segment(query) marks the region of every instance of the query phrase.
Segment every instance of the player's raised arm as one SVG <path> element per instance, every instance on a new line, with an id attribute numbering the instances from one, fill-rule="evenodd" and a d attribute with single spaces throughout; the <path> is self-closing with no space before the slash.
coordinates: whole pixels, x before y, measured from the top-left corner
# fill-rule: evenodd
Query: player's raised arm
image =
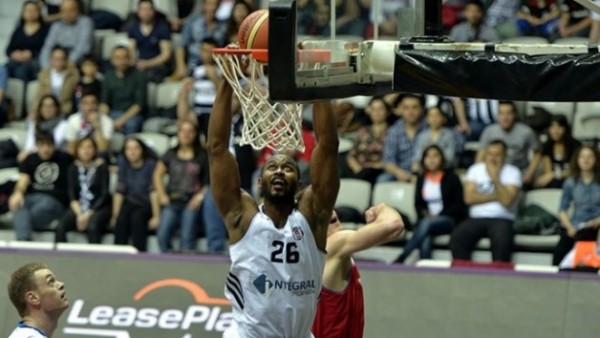
<path id="1" fill-rule="evenodd" d="M 219 86 L 209 121 L 208 136 L 208 147 L 211 189 L 216 204 L 225 222 L 229 235 L 230 243 L 235 243 L 242 237 L 249 223 L 249 218 L 245 217 L 245 210 L 256 209 L 256 205 L 252 198 L 241 190 L 240 181 L 237 162 L 229 150 L 232 119 L 232 109 L 231 105 L 233 90 L 227 82 L 223 81 Z"/>
<path id="2" fill-rule="evenodd" d="M 326 101 L 314 102 L 313 109 L 313 119 L 314 131 L 317 143 L 313 151 L 311 161 L 311 184 L 307 189 L 300 203 L 301 211 L 305 213 L 308 217 L 319 248 L 325 250 L 327 229 L 336 200 L 339 188 L 339 178 L 337 156 L 339 142 L 337 134 L 335 118 L 331 102 Z"/>

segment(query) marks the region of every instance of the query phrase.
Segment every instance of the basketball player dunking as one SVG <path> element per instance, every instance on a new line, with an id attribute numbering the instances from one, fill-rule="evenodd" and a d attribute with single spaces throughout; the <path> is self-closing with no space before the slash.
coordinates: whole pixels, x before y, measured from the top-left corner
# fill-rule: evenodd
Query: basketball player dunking
<path id="1" fill-rule="evenodd" d="M 317 144 L 312 154 L 311 183 L 296 201 L 295 196 L 300 185 L 298 164 L 291 157 L 284 155 L 273 155 L 263 167 L 259 184 L 265 203 L 259 206 L 253 197 L 241 190 L 237 163 L 229 150 L 230 132 L 232 120 L 232 88 L 224 80 L 219 88 L 210 118 L 208 138 L 211 184 L 215 201 L 225 221 L 229 236 L 232 265 L 226 281 L 225 295 L 232 302 L 234 323 L 225 333 L 224 337 L 303 338 L 312 337 L 310 332 L 315 314 L 322 281 L 328 227 L 339 188 L 337 161 L 338 140 L 332 106 L 327 102 L 315 102 L 313 121 Z"/>

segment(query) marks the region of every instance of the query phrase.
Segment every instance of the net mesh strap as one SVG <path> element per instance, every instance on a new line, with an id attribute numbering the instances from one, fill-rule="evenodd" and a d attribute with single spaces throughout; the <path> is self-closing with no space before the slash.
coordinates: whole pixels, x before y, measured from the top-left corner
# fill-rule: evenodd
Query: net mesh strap
<path id="1" fill-rule="evenodd" d="M 233 89 L 241 104 L 244 121 L 240 143 L 242 145 L 249 144 L 255 149 L 271 148 L 275 150 L 291 150 L 304 151 L 304 143 L 302 137 L 302 105 L 298 103 L 291 103 L 271 102 L 269 98 L 267 78 L 264 73 L 264 65 L 258 62 L 250 55 L 242 57 L 231 54 L 216 54 L 212 55 L 223 72 L 224 76 Z M 246 73 L 244 63 L 246 59 L 249 63 Z"/>

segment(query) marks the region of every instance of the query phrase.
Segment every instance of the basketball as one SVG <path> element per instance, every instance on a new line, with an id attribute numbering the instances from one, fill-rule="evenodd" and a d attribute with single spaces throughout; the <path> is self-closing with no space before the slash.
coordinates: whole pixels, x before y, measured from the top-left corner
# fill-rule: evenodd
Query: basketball
<path id="1" fill-rule="evenodd" d="M 268 10 L 259 10 L 252 13 L 243 20 L 238 31 L 238 40 L 240 48 L 245 49 L 267 49 L 268 47 L 269 26 L 268 15 Z"/>

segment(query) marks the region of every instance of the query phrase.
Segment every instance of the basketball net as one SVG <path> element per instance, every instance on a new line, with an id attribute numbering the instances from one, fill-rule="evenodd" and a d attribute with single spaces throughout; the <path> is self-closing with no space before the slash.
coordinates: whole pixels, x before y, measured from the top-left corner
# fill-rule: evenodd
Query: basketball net
<path id="1" fill-rule="evenodd" d="M 225 78 L 233 89 L 240 102 L 244 121 L 240 145 L 248 144 L 258 150 L 268 147 L 277 151 L 288 150 L 304 151 L 304 144 L 302 136 L 302 105 L 298 103 L 289 103 L 273 102 L 269 99 L 268 90 L 268 80 L 264 73 L 265 64 L 258 62 L 251 54 L 239 55 L 223 52 L 225 53 L 213 53 L 213 57 L 223 73 Z"/>

